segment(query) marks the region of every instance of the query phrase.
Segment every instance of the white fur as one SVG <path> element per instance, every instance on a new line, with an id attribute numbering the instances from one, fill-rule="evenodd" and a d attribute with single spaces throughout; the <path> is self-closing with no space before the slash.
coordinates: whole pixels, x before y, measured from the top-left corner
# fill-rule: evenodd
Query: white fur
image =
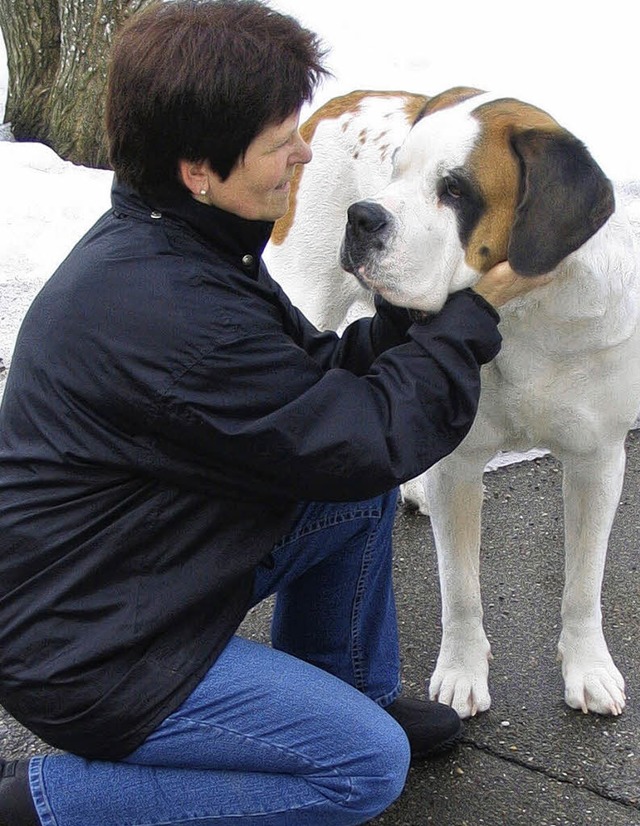
<path id="1" fill-rule="evenodd" d="M 490 647 L 482 626 L 479 578 L 481 480 L 484 466 L 498 450 L 526 450 L 534 446 L 547 448 L 563 462 L 566 570 L 559 649 L 565 683 L 565 700 L 571 707 L 603 714 L 619 714 L 625 706 L 624 681 L 610 656 L 602 632 L 600 597 L 609 534 L 620 496 L 625 464 L 624 439 L 635 419 L 640 398 L 638 304 L 638 275 L 629 230 L 622 218 L 616 214 L 602 230 L 561 265 L 555 281 L 502 312 L 503 347 L 497 358 L 483 369 L 481 402 L 476 420 L 464 444 L 423 477 L 437 547 L 443 605 L 443 639 L 429 694 L 452 705 L 464 718 L 490 706 L 487 678 Z"/>
<path id="2" fill-rule="evenodd" d="M 452 705 L 463 718 L 489 708 L 488 669 L 490 646 L 483 627 L 479 575 L 480 523 L 483 469 L 498 450 L 548 449 L 563 462 L 564 480 L 566 572 L 559 651 L 565 683 L 565 700 L 571 707 L 603 714 L 619 714 L 625 706 L 624 681 L 610 656 L 603 636 L 600 597 L 609 534 L 619 499 L 625 464 L 624 440 L 640 406 L 640 277 L 630 228 L 619 207 L 603 228 L 557 267 L 554 281 L 501 309 L 502 350 L 494 361 L 483 368 L 480 406 L 472 430 L 459 448 L 404 490 L 431 518 L 437 548 L 443 607 L 443 635 L 439 657 L 430 685 L 430 696 Z M 400 99 L 376 99 L 354 117 L 329 121 L 317 132 L 313 144 L 315 159 L 303 176 L 294 226 L 284 246 L 269 253 L 272 271 L 303 310 L 323 326 L 337 328 L 355 300 L 363 309 L 371 299 L 336 263 L 348 205 L 364 197 L 380 202 L 393 216 L 395 230 L 386 248 L 367 265 L 367 277 L 390 299 L 407 306 L 437 311 L 449 293 L 473 283 L 478 276 L 465 263 L 452 212 L 438 203 L 434 184 L 444 170 L 465 165 L 480 126 L 469 114 L 478 99 L 429 115 L 409 132 Z M 399 146 L 393 171 L 389 155 L 381 161 L 378 142 L 368 141 L 354 160 L 354 144 L 362 133 L 379 138 L 388 123 Z"/>
<path id="3" fill-rule="evenodd" d="M 397 152 L 390 183 L 380 192 L 367 199 L 378 203 L 393 215 L 395 227 L 394 236 L 382 255 L 377 256 L 368 275 L 375 289 L 395 304 L 425 311 L 438 311 L 451 292 L 470 286 L 478 276 L 465 264 L 463 251 L 460 247 L 455 216 L 451 210 L 437 206 L 436 184 L 446 170 L 462 166 L 471 150 L 479 132 L 479 124 L 459 107 L 452 110 L 444 110 L 418 122 Z"/>
<path id="4" fill-rule="evenodd" d="M 403 98 L 373 97 L 364 101 L 356 117 L 349 113 L 320 123 L 312 143 L 314 158 L 302 171 L 302 180 L 297 196 L 295 221 L 283 245 L 269 244 L 264 257 L 270 271 L 283 286 L 291 300 L 321 329 L 337 329 L 344 321 L 371 311 L 372 295 L 359 286 L 355 278 L 346 275 L 339 263 L 340 240 L 345 226 L 347 206 L 382 188 L 391 176 L 393 150 L 401 144 L 410 128 L 404 110 Z"/>

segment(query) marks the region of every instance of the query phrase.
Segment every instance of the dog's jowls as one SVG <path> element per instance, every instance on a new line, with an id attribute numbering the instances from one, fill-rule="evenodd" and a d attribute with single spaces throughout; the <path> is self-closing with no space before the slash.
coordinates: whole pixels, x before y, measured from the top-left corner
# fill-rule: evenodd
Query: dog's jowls
<path id="1" fill-rule="evenodd" d="M 483 627 L 479 574 L 479 558 L 483 468 L 498 451 L 545 447 L 563 462 L 566 564 L 559 652 L 565 684 L 565 700 L 571 707 L 603 714 L 619 714 L 625 705 L 624 682 L 609 653 L 602 631 L 600 600 L 608 539 L 620 494 L 625 464 L 624 439 L 640 407 L 639 271 L 631 233 L 607 179 L 582 143 L 543 111 L 519 101 L 492 96 L 473 89 L 454 89 L 430 99 L 405 93 L 355 93 L 324 105 L 303 128 L 316 157 L 299 175 L 290 212 L 277 226 L 267 257 L 272 271 L 295 301 L 320 326 L 337 328 L 349 314 L 365 312 L 373 289 L 395 304 L 436 312 L 451 292 L 474 284 L 479 274 L 504 258 L 522 275 L 553 271 L 553 281 L 500 309 L 503 347 L 498 357 L 484 368 L 478 417 L 463 444 L 410 487 L 419 507 L 430 514 L 437 548 L 443 609 L 443 636 L 429 692 L 465 717 L 489 708 L 488 667 L 491 649 Z"/>

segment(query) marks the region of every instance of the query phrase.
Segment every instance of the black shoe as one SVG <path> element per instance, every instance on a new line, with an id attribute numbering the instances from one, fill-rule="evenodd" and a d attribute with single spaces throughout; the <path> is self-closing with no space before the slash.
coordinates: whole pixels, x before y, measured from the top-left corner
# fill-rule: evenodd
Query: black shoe
<path id="1" fill-rule="evenodd" d="M 4 761 L 0 757 L 0 826 L 40 826 L 40 821 L 35 809 L 29 787 L 28 774 L 29 760 Z"/>
<path id="2" fill-rule="evenodd" d="M 457 712 L 445 704 L 400 696 L 385 709 L 404 730 L 410 743 L 412 760 L 421 760 L 437 756 L 451 749 L 462 736 L 462 724 Z"/>

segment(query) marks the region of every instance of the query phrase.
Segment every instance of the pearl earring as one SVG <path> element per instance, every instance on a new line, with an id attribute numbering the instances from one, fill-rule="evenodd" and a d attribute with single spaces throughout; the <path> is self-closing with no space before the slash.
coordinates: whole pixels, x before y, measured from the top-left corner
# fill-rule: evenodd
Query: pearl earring
<path id="1" fill-rule="evenodd" d="M 204 188 L 200 190 L 200 194 L 201 196 L 205 196 L 207 194 L 207 190 Z"/>

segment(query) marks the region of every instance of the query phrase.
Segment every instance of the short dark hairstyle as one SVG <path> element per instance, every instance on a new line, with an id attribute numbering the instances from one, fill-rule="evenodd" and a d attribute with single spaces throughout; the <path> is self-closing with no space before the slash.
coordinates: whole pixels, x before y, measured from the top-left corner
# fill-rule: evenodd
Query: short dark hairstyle
<path id="1" fill-rule="evenodd" d="M 111 164 L 119 180 L 146 194 L 178 186 L 178 160 L 207 161 L 224 181 L 245 153 L 250 143 L 265 127 L 280 123 L 311 99 L 319 81 L 328 73 L 323 64 L 325 53 L 316 34 L 302 27 L 296 19 L 275 11 L 259 0 L 175 0 L 155 3 L 133 16 L 117 35 L 111 56 L 107 91 L 106 122 Z"/>

